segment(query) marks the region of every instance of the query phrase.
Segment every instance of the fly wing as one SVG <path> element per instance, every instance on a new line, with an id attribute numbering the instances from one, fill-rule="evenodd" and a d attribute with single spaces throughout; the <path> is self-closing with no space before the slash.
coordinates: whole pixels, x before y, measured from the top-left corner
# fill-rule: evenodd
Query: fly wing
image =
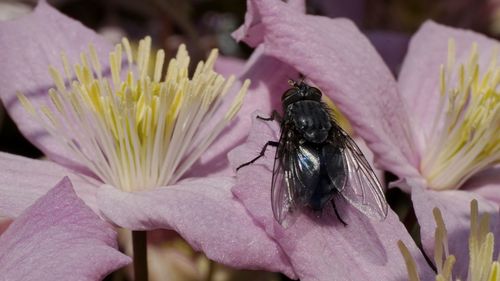
<path id="1" fill-rule="evenodd" d="M 274 217 L 278 223 L 282 224 L 286 217 L 288 213 L 292 210 L 294 206 L 294 202 L 289 189 L 288 188 L 286 177 L 283 168 L 283 161 L 282 157 L 279 157 L 279 151 L 280 147 L 278 147 L 274 161 L 272 181 L 271 192 L 271 204 L 274 216 Z"/>
<path id="2" fill-rule="evenodd" d="M 283 224 L 289 213 L 293 212 L 295 208 L 295 199 L 292 192 L 290 182 L 290 172 L 288 168 L 285 169 L 284 166 L 288 167 L 289 160 L 287 150 L 290 149 L 290 144 L 286 139 L 283 131 L 279 141 L 279 145 L 276 150 L 275 158 L 273 168 L 271 191 L 271 204 L 274 216 L 277 222 L 283 225 Z"/>
<path id="3" fill-rule="evenodd" d="M 280 224 L 286 227 L 292 224 L 295 220 L 299 213 L 299 209 L 306 205 L 311 195 L 311 189 L 306 187 L 317 185 L 312 181 L 316 181 L 319 175 L 319 156 L 308 149 L 296 143 L 293 137 L 283 138 L 286 133 L 285 131 L 281 139 L 276 153 L 273 172 L 271 195 L 271 200 L 274 217 Z"/>
<path id="4" fill-rule="evenodd" d="M 342 153 L 345 160 L 346 169 L 345 170 L 347 179 L 343 188 L 340 192 L 341 196 L 347 200 L 350 204 L 369 217 L 376 219 L 383 220 L 387 215 L 388 207 L 382 187 L 370 165 L 355 142 L 343 131 L 341 131 L 339 140 L 343 148 Z"/>

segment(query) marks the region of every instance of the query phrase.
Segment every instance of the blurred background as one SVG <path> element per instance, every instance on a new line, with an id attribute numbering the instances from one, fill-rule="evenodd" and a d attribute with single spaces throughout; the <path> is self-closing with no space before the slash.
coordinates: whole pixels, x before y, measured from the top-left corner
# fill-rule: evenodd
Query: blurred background
<path id="1" fill-rule="evenodd" d="M 124 0 L 99 1 L 95 0 L 47 0 L 57 9 L 106 37 L 113 42 L 118 42 L 124 35 L 132 41 L 141 39 L 147 35 L 151 36 L 156 47 L 165 49 L 167 56 L 173 56 L 180 43 L 186 43 L 193 61 L 203 59 L 212 48 L 218 47 L 222 56 L 232 58 L 235 64 L 242 63 L 251 54 L 252 49 L 233 40 L 231 34 L 243 21 L 247 3 L 243 0 L 146 0 L 142 1 Z M 332 17 L 347 17 L 354 21 L 373 43 L 396 77 L 405 54 L 408 42 L 411 36 L 425 20 L 430 19 L 451 26 L 474 30 L 495 38 L 500 37 L 500 0 L 308 0 L 307 5 L 307 13 Z M 151 280 L 195 281 L 254 280 L 288 280 L 286 277 L 272 273 L 234 270 L 211 262 L 201 254 L 193 251 L 182 239 L 172 232 L 158 231 L 150 234 L 149 239 L 150 244 L 149 253 Z M 41 153 L 26 141 L 0 105 L 0 151 L 8 152 L 35 158 L 42 157 Z M 392 208 L 397 210 L 405 224 L 414 235 L 418 234 L 411 211 L 410 204 L 407 196 L 393 188 L 387 196 Z M 36 1 L 10 1 L 0 0 L 0 20 L 9 20 L 30 12 L 36 4 Z M 121 247 L 124 252 L 130 253 L 130 238 L 124 231 L 120 236 Z M 128 280 L 129 272 L 125 269 L 107 277 L 106 280 Z M 387 175 L 387 179 L 391 180 L 391 175 Z"/>

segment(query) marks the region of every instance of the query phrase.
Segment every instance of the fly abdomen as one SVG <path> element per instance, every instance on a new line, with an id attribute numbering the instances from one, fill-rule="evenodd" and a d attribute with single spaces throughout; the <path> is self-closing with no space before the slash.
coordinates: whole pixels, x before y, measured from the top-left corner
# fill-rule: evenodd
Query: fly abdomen
<path id="1" fill-rule="evenodd" d="M 302 136 L 307 141 L 314 143 L 323 143 L 328 137 L 331 126 L 331 118 L 328 112 L 323 107 L 321 102 L 310 100 L 300 100 L 289 105 L 286 113 L 292 121 L 295 128 Z"/>

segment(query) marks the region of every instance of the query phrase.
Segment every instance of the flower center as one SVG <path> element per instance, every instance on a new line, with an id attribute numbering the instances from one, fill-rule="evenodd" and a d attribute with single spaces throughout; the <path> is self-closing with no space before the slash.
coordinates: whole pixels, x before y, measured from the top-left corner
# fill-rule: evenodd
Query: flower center
<path id="1" fill-rule="evenodd" d="M 493 52 L 488 68 L 484 71 L 479 69 L 477 44 L 472 45 L 469 58 L 466 63 L 457 65 L 455 61 L 455 42 L 450 39 L 448 49 L 448 58 L 446 66 L 441 66 L 440 77 L 440 99 L 436 116 L 420 168 L 430 187 L 434 189 L 452 189 L 457 188 L 473 174 L 500 161 L 500 100 L 500 93 L 498 89 L 500 78 L 500 67 L 496 64 L 497 50 Z"/>
<path id="2" fill-rule="evenodd" d="M 434 260 L 437 271 L 436 280 L 441 281 L 464 280 L 487 281 L 495 281 L 499 279 L 500 260 L 493 260 L 494 244 L 494 237 L 493 233 L 489 231 L 489 225 L 490 217 L 488 213 L 479 217 L 478 204 L 476 200 L 471 200 L 471 217 L 469 241 L 469 258 L 468 277 L 465 279 L 459 279 L 453 278 L 452 273 L 453 266 L 456 260 L 454 255 L 449 255 L 447 237 L 447 231 L 440 210 L 436 207 L 433 212 L 436 223 L 435 239 Z M 398 245 L 405 260 L 410 281 L 420 281 L 416 264 L 403 242 L 398 241 Z"/>
<path id="3" fill-rule="evenodd" d="M 49 104 L 35 108 L 24 95 L 18 95 L 25 108 L 40 121 L 50 134 L 61 140 L 77 155 L 82 162 L 104 182 L 113 185 L 126 191 L 136 191 L 170 184 L 178 180 L 199 157 L 237 113 L 241 105 L 249 84 L 247 79 L 229 106 L 220 103 L 234 81 L 234 76 L 226 80 L 212 69 L 217 56 L 217 51 L 213 50 L 205 63 L 199 62 L 192 78 L 188 77 L 189 56 L 184 45 L 179 47 L 176 57 L 169 62 L 164 79 L 162 76 L 165 53 L 160 49 L 156 54 L 154 65 L 150 66 L 151 54 L 151 39 L 147 37 L 141 41 L 135 58 L 127 39 L 123 39 L 110 54 L 109 59 L 111 78 L 104 77 L 95 49 L 90 45 L 90 65 L 87 54 L 81 54 L 81 62 L 71 69 L 65 55 L 62 56 L 65 78 L 54 68 L 49 68 L 57 89 L 49 89 L 50 100 Z M 123 49 L 126 55 L 127 69 L 122 69 Z"/>

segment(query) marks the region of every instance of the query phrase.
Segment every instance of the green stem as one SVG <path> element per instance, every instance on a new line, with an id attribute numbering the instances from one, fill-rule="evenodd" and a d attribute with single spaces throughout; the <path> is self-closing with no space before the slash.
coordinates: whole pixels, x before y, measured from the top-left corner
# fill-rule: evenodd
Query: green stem
<path id="1" fill-rule="evenodd" d="M 147 251 L 147 231 L 132 231 L 133 249 L 133 254 L 134 276 L 134 281 L 148 281 L 148 274 Z"/>

